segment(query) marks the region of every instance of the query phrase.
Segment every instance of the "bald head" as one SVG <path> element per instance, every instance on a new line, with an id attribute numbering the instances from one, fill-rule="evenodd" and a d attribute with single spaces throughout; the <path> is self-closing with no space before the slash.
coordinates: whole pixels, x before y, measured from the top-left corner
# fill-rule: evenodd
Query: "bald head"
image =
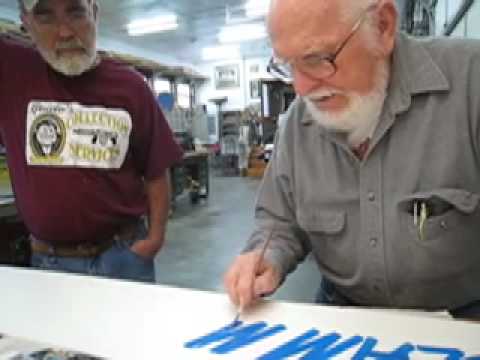
<path id="1" fill-rule="evenodd" d="M 275 54 L 271 68 L 292 77 L 296 94 L 303 98 L 312 117 L 321 125 L 348 134 L 348 142 L 355 147 L 367 137 L 375 126 L 382 109 L 390 74 L 390 66 L 396 35 L 397 12 L 394 0 L 272 0 L 268 21 L 268 27 Z"/>
<path id="2" fill-rule="evenodd" d="M 385 81 L 377 81 L 378 78 L 387 79 L 396 37 L 398 13 L 395 4 L 395 0 L 272 0 L 268 20 L 268 27 L 275 56 L 274 63 L 278 69 L 292 77 L 297 95 L 304 96 L 320 90 L 328 89 L 328 110 L 348 109 L 351 100 L 350 95 L 367 96 L 376 90 L 384 87 Z M 322 106 L 326 109 L 326 102 L 321 102 Z"/>
<path id="3" fill-rule="evenodd" d="M 396 27 L 396 21 L 398 16 L 395 3 L 395 0 L 272 0 L 267 21 L 270 36 L 274 44 L 283 37 L 289 41 L 318 41 L 318 44 L 311 43 L 312 46 L 323 46 L 322 42 L 334 41 L 335 36 L 347 26 L 352 26 L 352 23 L 367 9 L 371 6 L 376 4 L 379 11 L 375 13 L 378 15 L 385 8 L 389 9 Z M 365 28 L 371 32 L 375 31 L 374 27 L 380 24 L 377 22 L 378 16 L 370 16 L 366 21 L 370 26 Z"/>
<path id="4" fill-rule="evenodd" d="M 332 2 L 323 0 L 272 0 L 269 13 L 267 19 L 267 23 L 270 35 L 274 38 L 279 34 L 290 29 L 290 28 L 299 29 L 312 26 L 319 14 L 320 15 L 325 15 L 334 10 L 335 6 L 335 1 Z"/>
<path id="5" fill-rule="evenodd" d="M 277 11 L 286 11 L 290 16 L 295 12 L 304 12 L 309 13 L 313 16 L 321 14 L 330 11 L 332 7 L 340 10 L 341 18 L 338 20 L 345 21 L 359 13 L 363 10 L 376 3 L 380 5 L 386 3 L 390 3 L 395 6 L 395 0 L 271 0 L 270 5 L 269 20 L 272 15 L 277 13 Z"/>

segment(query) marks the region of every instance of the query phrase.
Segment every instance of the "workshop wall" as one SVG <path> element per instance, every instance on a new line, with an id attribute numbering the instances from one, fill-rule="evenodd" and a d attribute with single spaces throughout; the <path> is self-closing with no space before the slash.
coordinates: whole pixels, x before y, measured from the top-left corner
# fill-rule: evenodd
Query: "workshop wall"
<path id="1" fill-rule="evenodd" d="M 211 103 L 209 103 L 209 99 L 227 96 L 229 101 L 223 106 L 223 110 L 242 110 L 252 103 L 260 101 L 255 85 L 250 83 L 261 78 L 269 77 L 266 68 L 270 57 L 256 57 L 258 58 L 228 60 L 213 62 L 202 63 L 196 66 L 196 70 L 210 78 L 199 90 L 197 99 L 198 103 L 207 104 L 210 113 L 215 115 L 216 107 Z M 222 71 L 227 71 L 231 68 L 232 72 L 222 74 Z M 235 72 L 238 72 L 237 77 L 235 77 Z M 232 76 L 231 80 L 228 75 Z"/>
<path id="2" fill-rule="evenodd" d="M 209 115 L 217 117 L 217 107 L 208 99 L 223 97 L 227 97 L 228 101 L 223 105 L 222 110 L 229 111 L 242 110 L 251 104 L 260 102 L 258 83 L 258 79 L 270 77 L 266 70 L 269 59 L 269 57 L 260 57 L 245 59 L 225 60 L 221 61 L 201 63 L 195 67 L 196 70 L 210 78 L 199 90 L 197 94 L 197 103 L 207 105 L 207 111 Z M 216 139 L 211 140 L 216 142 Z"/>

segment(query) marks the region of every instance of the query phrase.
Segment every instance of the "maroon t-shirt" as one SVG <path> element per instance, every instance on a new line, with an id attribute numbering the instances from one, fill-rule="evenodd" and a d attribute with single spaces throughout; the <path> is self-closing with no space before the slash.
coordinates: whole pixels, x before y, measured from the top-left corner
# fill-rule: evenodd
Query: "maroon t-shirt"
<path id="1" fill-rule="evenodd" d="M 163 174 L 166 169 L 181 159 L 182 153 L 151 91 L 140 75 L 126 66 L 110 60 L 104 60 L 94 69 L 78 77 L 66 77 L 52 70 L 43 60 L 36 50 L 0 36 L 0 134 L 7 151 L 7 158 L 16 199 L 16 205 L 27 227 L 36 238 L 53 243 L 74 243 L 98 241 L 111 236 L 122 223 L 147 212 L 144 179 L 153 179 Z"/>

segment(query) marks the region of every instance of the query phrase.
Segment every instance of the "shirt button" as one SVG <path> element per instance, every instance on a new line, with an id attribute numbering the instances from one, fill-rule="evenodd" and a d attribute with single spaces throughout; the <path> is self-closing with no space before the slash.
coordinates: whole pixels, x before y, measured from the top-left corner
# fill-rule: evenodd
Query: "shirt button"
<path id="1" fill-rule="evenodd" d="M 374 248 L 376 247 L 378 243 L 378 239 L 376 238 L 371 238 L 370 241 L 370 245 L 373 249 Z"/>
<path id="2" fill-rule="evenodd" d="M 369 192 L 368 195 L 368 200 L 370 201 L 374 201 L 375 199 L 375 194 L 373 192 Z"/>

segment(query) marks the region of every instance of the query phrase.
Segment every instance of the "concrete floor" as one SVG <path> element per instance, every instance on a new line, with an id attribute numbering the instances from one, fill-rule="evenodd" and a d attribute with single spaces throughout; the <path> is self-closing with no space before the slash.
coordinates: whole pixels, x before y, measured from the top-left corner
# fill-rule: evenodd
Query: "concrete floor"
<path id="1" fill-rule="evenodd" d="M 196 205 L 191 205 L 188 196 L 178 197 L 176 210 L 169 223 L 167 233 L 167 240 L 165 246 L 156 259 L 157 271 L 156 275 L 158 283 L 182 287 L 223 292 L 223 275 L 230 264 L 243 247 L 253 228 L 253 211 L 255 197 L 260 181 L 254 179 L 238 177 L 211 177 L 211 192 L 208 200 Z M 295 270 L 273 297 L 274 299 L 301 302 L 312 302 L 319 284 L 319 273 L 313 261 L 308 259 Z"/>

